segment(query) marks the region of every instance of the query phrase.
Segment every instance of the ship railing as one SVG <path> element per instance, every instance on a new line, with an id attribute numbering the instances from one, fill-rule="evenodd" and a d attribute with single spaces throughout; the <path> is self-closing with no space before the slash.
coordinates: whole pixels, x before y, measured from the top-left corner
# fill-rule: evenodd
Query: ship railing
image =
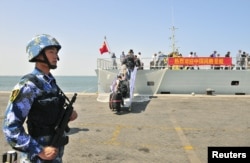
<path id="1" fill-rule="evenodd" d="M 142 66 L 139 68 L 146 70 L 155 70 L 164 69 L 166 68 L 170 70 L 190 70 L 194 69 L 201 70 L 212 70 L 210 69 L 217 70 L 250 70 L 250 59 L 246 59 L 246 60 L 240 63 L 236 61 L 236 58 L 232 58 L 232 65 L 194 65 L 190 66 L 176 65 L 169 65 L 165 62 L 156 62 L 154 65 L 154 61 L 153 63 L 152 58 L 141 58 L 141 60 Z M 114 58 L 116 59 L 108 58 L 98 58 L 97 61 L 97 69 L 107 69 L 105 70 L 112 69 L 120 69 L 121 67 L 121 63 L 120 58 Z"/>
<path id="2" fill-rule="evenodd" d="M 120 62 L 117 62 L 120 60 L 118 59 L 117 58 L 113 60 L 114 59 L 106 58 L 102 59 L 98 58 L 97 61 L 97 69 L 119 69 L 121 66 Z"/>

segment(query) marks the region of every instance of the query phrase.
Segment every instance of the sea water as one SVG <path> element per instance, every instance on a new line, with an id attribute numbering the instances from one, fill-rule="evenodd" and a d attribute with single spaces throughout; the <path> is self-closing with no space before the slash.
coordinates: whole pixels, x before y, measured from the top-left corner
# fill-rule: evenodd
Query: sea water
<path id="1" fill-rule="evenodd" d="M 55 76 L 58 86 L 65 92 L 88 93 L 96 93 L 97 91 L 97 76 Z M 20 80 L 21 76 L 0 76 L 0 91 L 12 91 L 12 90 L 18 81 Z"/>

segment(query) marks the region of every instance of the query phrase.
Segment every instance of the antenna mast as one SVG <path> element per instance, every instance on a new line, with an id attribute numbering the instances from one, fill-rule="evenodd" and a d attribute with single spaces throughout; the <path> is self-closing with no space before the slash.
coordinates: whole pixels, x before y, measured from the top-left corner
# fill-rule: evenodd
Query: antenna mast
<path id="1" fill-rule="evenodd" d="M 170 27 L 171 33 L 172 31 L 172 36 L 170 38 L 172 46 L 172 53 L 178 52 L 178 48 L 176 48 L 175 32 L 175 30 L 179 28 L 175 28 L 174 23 L 174 10 L 173 5 L 171 9 L 172 9 L 172 15 L 171 13 L 172 17 L 172 23 L 173 25 L 171 29 Z"/>
<path id="2" fill-rule="evenodd" d="M 175 30 L 179 28 L 175 28 L 173 25 L 171 29 L 170 27 L 172 34 L 172 36 L 170 37 L 172 45 L 172 52 L 177 52 L 177 49 L 175 45 L 176 41 L 175 40 Z"/>

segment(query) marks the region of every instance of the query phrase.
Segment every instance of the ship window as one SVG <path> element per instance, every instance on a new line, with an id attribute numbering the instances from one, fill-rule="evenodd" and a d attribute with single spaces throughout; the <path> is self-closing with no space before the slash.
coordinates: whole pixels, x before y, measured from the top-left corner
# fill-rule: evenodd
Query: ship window
<path id="1" fill-rule="evenodd" d="M 239 85 L 239 81 L 232 81 L 231 84 L 233 86 L 235 86 Z"/>
<path id="2" fill-rule="evenodd" d="M 163 94 L 170 94 L 172 93 L 165 91 L 163 91 L 159 93 Z"/>
<path id="3" fill-rule="evenodd" d="M 147 81 L 147 86 L 154 86 L 154 82 L 152 81 Z"/>

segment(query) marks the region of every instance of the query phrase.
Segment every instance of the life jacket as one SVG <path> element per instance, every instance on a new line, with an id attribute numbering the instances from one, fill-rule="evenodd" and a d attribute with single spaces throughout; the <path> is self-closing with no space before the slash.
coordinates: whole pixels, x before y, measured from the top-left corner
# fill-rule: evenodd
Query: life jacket
<path id="1" fill-rule="evenodd" d="M 58 90 L 54 92 L 49 93 L 45 91 L 43 91 L 42 95 L 35 98 L 30 110 L 27 121 L 28 129 L 29 134 L 33 137 L 48 136 L 53 135 L 55 131 L 55 127 L 59 122 L 59 121 L 62 117 L 64 110 L 63 106 L 65 102 L 65 100 L 64 96 L 60 93 L 61 91 L 58 86 Z M 36 77 L 37 76 L 33 74 L 29 74 L 23 77 L 24 78 L 34 83 L 38 88 L 42 90 L 43 88 L 43 82 Z"/>

